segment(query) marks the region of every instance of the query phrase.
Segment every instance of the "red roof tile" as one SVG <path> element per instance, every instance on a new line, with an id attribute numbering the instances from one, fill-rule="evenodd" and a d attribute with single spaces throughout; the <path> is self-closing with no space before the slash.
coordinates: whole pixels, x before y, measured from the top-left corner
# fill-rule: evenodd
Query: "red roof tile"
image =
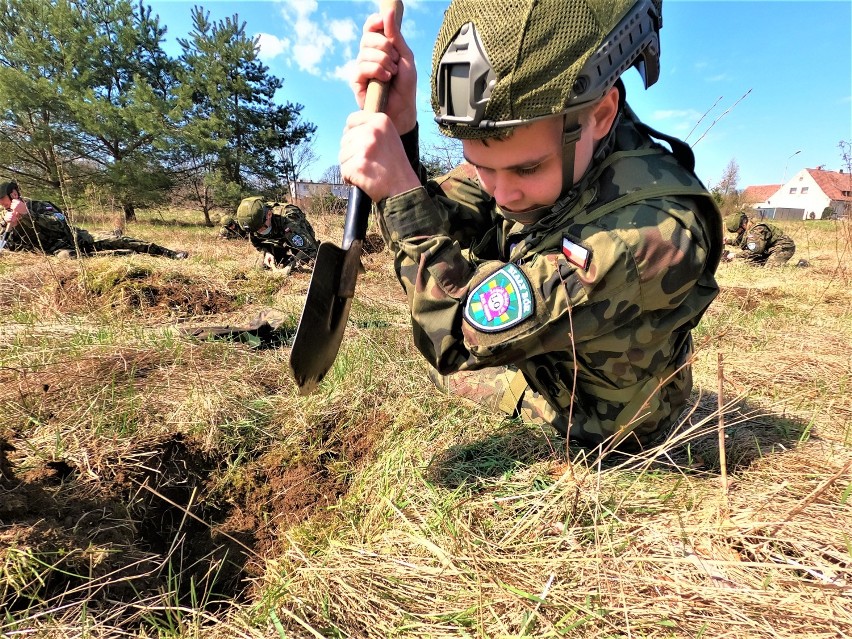
<path id="1" fill-rule="evenodd" d="M 843 192 L 852 193 L 852 174 L 818 169 L 807 169 L 808 172 L 822 190 L 831 200 L 838 201 L 852 201 L 852 195 L 843 195 Z"/>
<path id="2" fill-rule="evenodd" d="M 777 192 L 783 185 L 778 184 L 774 185 L 758 185 L 746 187 L 743 193 L 743 200 L 746 202 L 751 204 L 764 202 Z"/>

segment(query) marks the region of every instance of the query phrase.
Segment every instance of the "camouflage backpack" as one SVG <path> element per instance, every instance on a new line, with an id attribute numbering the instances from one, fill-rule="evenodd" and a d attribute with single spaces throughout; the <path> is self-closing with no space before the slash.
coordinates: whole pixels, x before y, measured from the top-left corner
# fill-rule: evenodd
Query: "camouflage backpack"
<path id="1" fill-rule="evenodd" d="M 26 250 L 42 252 L 50 255 L 62 249 L 75 250 L 74 232 L 61 209 L 49 201 L 25 200 L 29 214 L 20 218 L 9 239 L 10 248 L 17 250 Z M 84 238 L 80 237 L 77 241 L 84 242 Z"/>

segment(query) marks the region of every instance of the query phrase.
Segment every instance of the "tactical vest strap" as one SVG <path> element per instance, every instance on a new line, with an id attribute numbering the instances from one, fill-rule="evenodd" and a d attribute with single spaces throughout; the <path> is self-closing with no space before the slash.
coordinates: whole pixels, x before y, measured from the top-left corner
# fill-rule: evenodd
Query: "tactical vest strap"
<path id="1" fill-rule="evenodd" d="M 660 132 L 652 128 L 643 122 L 636 120 L 637 129 L 648 136 L 663 140 L 669 144 L 673 154 L 680 164 L 691 172 L 694 172 L 695 164 L 695 158 L 690 146 L 678 138 Z"/>

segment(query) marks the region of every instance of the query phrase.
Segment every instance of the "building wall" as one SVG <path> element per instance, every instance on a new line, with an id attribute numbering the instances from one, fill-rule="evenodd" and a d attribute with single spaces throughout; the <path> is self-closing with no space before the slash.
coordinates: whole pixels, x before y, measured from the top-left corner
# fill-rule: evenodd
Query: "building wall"
<path id="1" fill-rule="evenodd" d="M 811 219 L 813 213 L 813 219 L 820 219 L 825 208 L 831 204 L 830 198 L 820 188 L 807 170 L 803 169 L 797 173 L 787 182 L 771 197 L 760 208 L 783 209 L 802 209 L 802 219 Z"/>
<path id="2" fill-rule="evenodd" d="M 298 181 L 290 183 L 290 197 L 298 203 L 302 203 L 308 199 L 317 196 L 333 195 L 344 200 L 348 200 L 350 188 L 350 186 L 342 184 L 335 184 L 320 182 L 308 182 Z"/>

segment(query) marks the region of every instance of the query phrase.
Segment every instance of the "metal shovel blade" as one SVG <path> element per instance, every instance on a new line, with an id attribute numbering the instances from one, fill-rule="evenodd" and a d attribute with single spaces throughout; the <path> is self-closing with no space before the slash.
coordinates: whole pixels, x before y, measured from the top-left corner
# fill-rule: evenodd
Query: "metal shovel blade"
<path id="1" fill-rule="evenodd" d="M 302 395 L 312 393 L 333 364 L 341 344 L 353 297 L 342 297 L 337 294 L 347 252 L 331 243 L 323 242 L 319 246 L 314 268 L 303 311 L 294 340 L 290 356 L 290 368 Z"/>
<path id="2" fill-rule="evenodd" d="M 340 347 L 350 311 L 358 274 L 361 267 L 360 258 L 369 217 L 371 202 L 363 192 L 353 186 L 350 193 L 345 222 L 343 248 L 327 242 L 320 243 L 302 314 L 290 353 L 290 368 L 301 395 L 311 394 L 333 365 Z"/>
<path id="3" fill-rule="evenodd" d="M 363 191 L 354 186 L 350 190 L 344 225 L 342 249 L 326 242 L 320 245 L 301 317 L 290 353 L 290 368 L 301 394 L 306 395 L 313 391 L 331 368 L 339 350 L 349 314 L 361 264 L 360 259 L 371 208 L 371 201 Z M 367 88 L 363 110 L 370 112 L 380 112 L 384 110 L 388 89 L 387 83 L 372 80 Z M 393 10 L 397 29 L 401 23 L 403 10 L 402 0 L 380 0 L 381 11 Z"/>

